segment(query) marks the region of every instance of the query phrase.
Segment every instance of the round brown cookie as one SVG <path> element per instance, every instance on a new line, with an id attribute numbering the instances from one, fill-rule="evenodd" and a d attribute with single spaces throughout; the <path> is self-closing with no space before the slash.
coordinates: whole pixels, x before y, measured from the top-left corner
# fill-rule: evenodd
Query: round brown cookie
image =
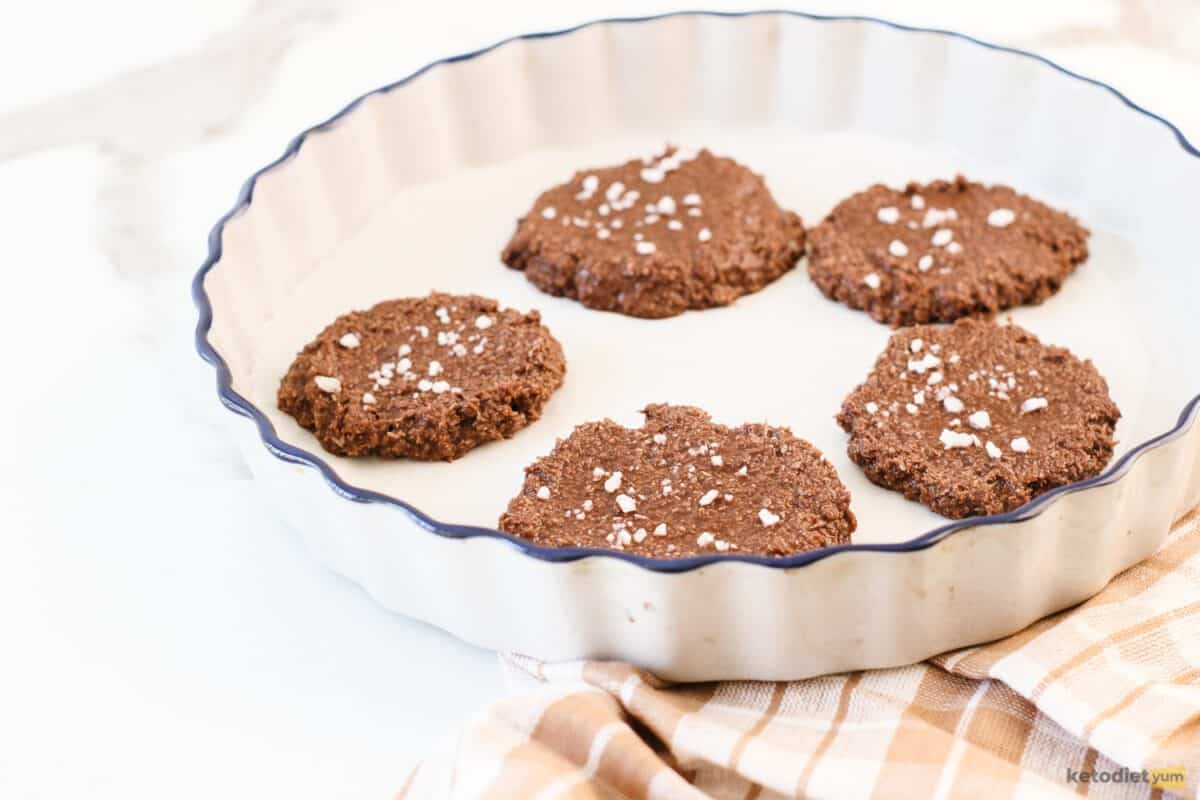
<path id="1" fill-rule="evenodd" d="M 462 296 L 436 293 L 423 298 L 409 298 L 382 302 L 366 311 L 354 311 L 338 318 L 300 352 L 281 382 L 278 394 L 278 406 L 314 434 L 327 451 L 342 456 L 372 455 L 430 460 L 452 460 L 483 443 L 508 437 L 538 418 L 548 398 L 563 382 L 566 366 L 561 346 L 541 323 L 539 313 L 500 309 L 496 301 L 473 295 Z"/>
<path id="2" fill-rule="evenodd" d="M 847 397 L 836 420 L 850 434 L 848 454 L 874 483 L 896 490 L 947 517 L 958 518 L 1013 510 L 1052 488 L 1097 475 L 1111 459 L 1114 445 L 1113 432 L 1121 413 L 1109 397 L 1107 383 L 1090 361 L 1079 359 L 1063 348 L 1046 345 L 1018 326 L 966 319 L 949 326 L 917 326 L 896 331 L 866 381 Z"/>
<path id="3" fill-rule="evenodd" d="M 955 320 L 966 315 L 989 314 L 1020 304 L 1040 303 L 1056 292 L 1070 273 L 1088 257 L 1088 231 L 1072 217 L 1005 186 L 985 186 L 959 177 L 952 182 L 938 181 L 924 185 L 910 184 L 901 192 L 879 184 L 845 199 L 810 233 L 809 276 L 826 296 L 867 312 L 878 321 L 896 325 Z"/>
<path id="4" fill-rule="evenodd" d="M 499 524 L 501 529 L 544 546 L 613 548 L 660 559 L 718 552 L 732 552 L 781 556 L 848 542 L 857 522 L 849 509 L 850 496 L 833 467 L 813 446 L 785 429 L 755 423 L 732 429 L 712 422 L 708 414 L 691 406 L 649 405 L 644 428 L 629 429 L 607 420 L 579 425 L 568 438 L 559 441 L 553 451 L 527 468 L 523 491 L 511 501 Z"/>
<path id="5" fill-rule="evenodd" d="M 794 267 L 804 250 L 805 232 L 799 216 L 778 207 L 761 177 L 732 160 L 702 150 L 696 153 L 668 147 L 662 154 L 613 167 L 579 171 L 571 181 L 543 192 L 527 215 L 521 219 L 501 258 L 511 267 L 525 272 L 527 279 L 549 294 L 570 297 L 589 307 L 649 318 L 670 317 L 688 310 L 728 305 L 741 296 L 761 289 Z"/>

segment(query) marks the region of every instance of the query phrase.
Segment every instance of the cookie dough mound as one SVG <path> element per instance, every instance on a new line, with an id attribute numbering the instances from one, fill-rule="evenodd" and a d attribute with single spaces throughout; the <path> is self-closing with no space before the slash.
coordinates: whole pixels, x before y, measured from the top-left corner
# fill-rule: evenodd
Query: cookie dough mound
<path id="1" fill-rule="evenodd" d="M 280 384 L 277 405 L 315 435 L 326 450 L 339 456 L 375 456 L 429 460 L 453 460 L 480 444 L 509 437 L 538 418 L 550 395 L 562 384 L 566 367 L 562 348 L 540 321 L 539 313 L 500 309 L 496 301 L 473 295 L 460 296 L 436 293 L 427 297 L 393 300 L 339 317 L 300 352 Z"/>
<path id="2" fill-rule="evenodd" d="M 947 517 L 958 518 L 1011 511 L 1053 488 L 1098 475 L 1111 460 L 1114 444 L 1113 433 L 1121 413 L 1109 397 L 1107 383 L 1090 361 L 1078 359 L 1066 349 L 1042 344 L 1035 336 L 1017 326 L 967 319 L 948 327 L 917 326 L 896 331 L 865 382 L 848 396 L 836 420 L 850 434 L 848 454 L 872 482 L 897 491 Z"/>
<path id="3" fill-rule="evenodd" d="M 663 153 L 617 166 L 579 171 L 570 182 L 545 191 L 519 223 L 501 258 L 512 268 L 524 271 L 529 281 L 548 294 L 576 299 L 587 307 L 647 318 L 671 317 L 688 310 L 730 305 L 740 296 L 758 291 L 794 267 L 804 250 L 805 232 L 800 217 L 777 206 L 762 178 L 731 159 L 719 157 L 704 149 L 697 153 L 668 147 Z"/>
<path id="4" fill-rule="evenodd" d="M 1066 213 L 1051 208 L 1008 187 L 971 183 L 960 176 L 951 182 L 939 181 L 924 185 L 910 184 L 901 192 L 879 184 L 845 199 L 810 233 L 809 276 L 826 296 L 867 312 L 878 321 L 894 325 L 952 321 L 968 315 L 987 315 L 1013 306 L 1040 303 L 1058 291 L 1068 275 L 1088 257 L 1088 230 Z"/>
<path id="5" fill-rule="evenodd" d="M 528 467 L 522 492 L 510 502 L 499 528 L 543 546 L 609 548 L 657 558 L 671 558 L 709 553 L 742 553 L 781 556 L 848 542 L 857 522 L 849 509 L 850 496 L 831 464 L 813 446 L 785 429 L 757 423 L 730 428 L 713 423 L 705 411 L 687 406 L 652 405 L 644 409 L 645 427 L 631 430 L 609 420 L 580 425 L 548 455 Z"/>

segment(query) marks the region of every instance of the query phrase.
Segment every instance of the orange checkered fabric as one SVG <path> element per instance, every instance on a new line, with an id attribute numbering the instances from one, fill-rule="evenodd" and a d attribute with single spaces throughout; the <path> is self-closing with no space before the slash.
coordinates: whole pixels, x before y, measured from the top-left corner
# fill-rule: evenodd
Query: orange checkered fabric
<path id="1" fill-rule="evenodd" d="M 1153 557 L 1123 573 L 1093 599 L 1041 621 L 1004 640 L 957 651 L 908 667 L 834 675 L 789 683 L 745 682 L 669 685 L 627 664 L 608 662 L 543 663 L 505 655 L 508 667 L 537 679 L 538 687 L 490 706 L 415 770 L 398 796 L 406 798 L 776 798 L 924 798 L 1059 797 L 1146 798 L 1200 793 L 1200 514 L 1194 512 L 1176 525 L 1163 548 Z"/>

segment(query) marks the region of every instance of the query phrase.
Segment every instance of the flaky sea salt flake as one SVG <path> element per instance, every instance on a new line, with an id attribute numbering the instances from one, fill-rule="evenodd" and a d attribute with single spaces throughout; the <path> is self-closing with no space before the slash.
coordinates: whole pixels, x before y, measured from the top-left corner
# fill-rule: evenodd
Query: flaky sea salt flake
<path id="1" fill-rule="evenodd" d="M 993 210 L 988 214 L 987 221 L 990 226 L 997 227 L 1006 227 L 1015 221 L 1015 214 L 1011 209 L 1005 208 L 998 208 Z"/>
<path id="2" fill-rule="evenodd" d="M 768 508 L 761 508 L 758 512 L 758 516 L 762 525 L 765 527 L 769 527 L 777 523 L 781 520 L 780 516 L 773 513 Z"/>
<path id="3" fill-rule="evenodd" d="M 341 391 L 342 387 L 342 383 L 338 378 L 328 376 L 318 375 L 314 377 L 314 382 L 318 388 L 327 393 L 336 393 Z"/>

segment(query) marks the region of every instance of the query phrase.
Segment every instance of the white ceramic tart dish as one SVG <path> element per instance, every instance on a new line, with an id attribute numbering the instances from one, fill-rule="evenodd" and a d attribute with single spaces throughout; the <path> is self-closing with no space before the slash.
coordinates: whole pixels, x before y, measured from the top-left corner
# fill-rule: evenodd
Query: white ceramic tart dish
<path id="1" fill-rule="evenodd" d="M 477 645 L 550 659 L 625 658 L 671 679 L 792 679 L 830 672 L 901 664 L 1008 634 L 1092 595 L 1117 573 L 1155 551 L 1173 521 L 1200 501 L 1200 279 L 1196 241 L 1200 155 L 1175 128 L 1106 87 L 1038 58 L 946 32 L 914 30 L 874 20 L 820 18 L 773 12 L 747 15 L 690 14 L 596 23 L 563 32 L 523 37 L 437 64 L 364 97 L 294 141 L 281 158 L 249 179 L 236 206 L 210 234 L 210 255 L 194 282 L 200 352 L 216 369 L 221 400 L 256 424 L 241 427 L 242 445 L 258 482 L 320 560 L 362 586 L 386 608 L 433 623 Z M 653 321 L 600 312 L 540 292 L 498 258 L 516 223 L 542 189 L 564 181 L 578 168 L 618 163 L 668 142 L 709 147 L 762 173 L 779 203 L 815 226 L 841 197 L 879 181 L 896 186 L 957 174 L 1010 185 L 1072 213 L 1091 229 L 1090 257 L 1045 304 L 1012 310 L 1015 323 L 1096 363 L 1122 412 L 1116 456 L 1102 476 L 1050 492 L 1013 513 L 952 523 L 867 481 L 846 455 L 846 436 L 833 420 L 844 397 L 864 378 L 891 331 L 866 315 L 825 299 L 799 268 L 731 306 Z M 638 425 L 637 410 L 654 401 L 700 405 L 724 425 L 763 421 L 786 426 L 821 449 L 849 487 L 859 524 L 853 544 L 776 559 L 729 554 L 655 562 L 627 552 L 538 548 L 494 530 L 499 516 L 522 484 L 524 468 L 582 422 L 605 418 Z M 341 312 L 431 291 L 483 294 L 520 310 L 538 309 L 566 352 L 568 376 L 538 421 L 509 440 L 486 445 L 449 464 L 332 457 L 275 404 L 276 387 L 297 351 Z"/>

